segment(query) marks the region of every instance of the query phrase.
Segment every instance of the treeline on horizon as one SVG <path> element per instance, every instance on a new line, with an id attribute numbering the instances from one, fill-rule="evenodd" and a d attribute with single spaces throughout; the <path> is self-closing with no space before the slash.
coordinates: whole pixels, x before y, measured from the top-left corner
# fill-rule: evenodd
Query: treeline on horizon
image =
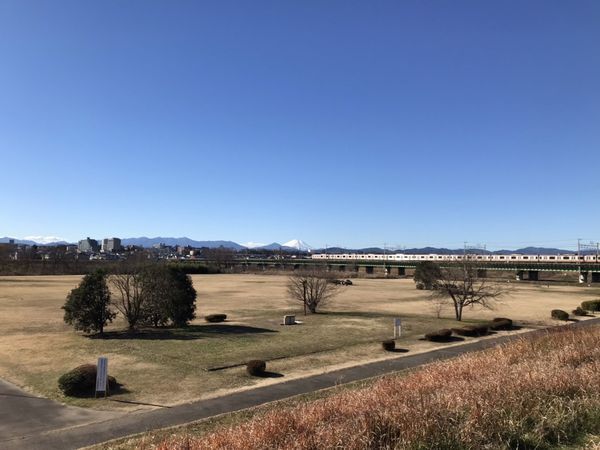
<path id="1" fill-rule="evenodd" d="M 110 273 L 126 271 L 129 268 L 133 268 L 142 263 L 149 264 L 166 264 L 177 267 L 187 274 L 215 274 L 220 273 L 224 270 L 217 264 L 202 262 L 182 262 L 162 260 L 153 261 L 153 260 L 140 261 L 126 260 L 121 261 L 83 260 L 57 261 L 49 260 L 21 260 L 17 261 L 0 261 L 0 276 L 26 276 L 49 275 L 86 275 L 100 269 L 104 270 Z"/>

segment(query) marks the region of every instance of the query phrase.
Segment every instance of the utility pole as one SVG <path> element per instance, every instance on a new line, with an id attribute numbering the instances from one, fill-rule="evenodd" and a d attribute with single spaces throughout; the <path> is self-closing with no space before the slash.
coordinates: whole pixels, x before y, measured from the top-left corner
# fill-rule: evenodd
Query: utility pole
<path id="1" fill-rule="evenodd" d="M 388 271 L 387 273 L 386 256 L 386 244 L 384 241 L 383 246 L 383 262 L 384 274 L 387 278 Z"/>
<path id="2" fill-rule="evenodd" d="M 583 282 L 582 278 L 581 267 L 581 261 L 580 257 L 581 249 L 581 240 L 579 237 L 578 242 L 577 254 L 578 270 L 578 282 L 581 283 Z"/>

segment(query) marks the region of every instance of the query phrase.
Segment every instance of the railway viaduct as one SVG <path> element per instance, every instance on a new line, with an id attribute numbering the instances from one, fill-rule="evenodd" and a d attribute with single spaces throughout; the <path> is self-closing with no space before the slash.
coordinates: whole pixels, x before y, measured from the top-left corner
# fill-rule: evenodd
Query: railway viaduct
<path id="1" fill-rule="evenodd" d="M 231 269 L 256 271 L 271 270 L 278 270 L 292 271 L 304 268 L 322 268 L 331 272 L 337 272 L 341 274 L 360 274 L 376 276 L 404 276 L 411 275 L 419 261 L 350 260 L 278 259 L 235 259 L 226 261 L 219 261 L 220 265 Z M 600 283 L 600 264 L 595 263 L 559 262 L 520 262 L 500 261 L 496 262 L 475 260 L 470 262 L 475 264 L 481 276 L 486 277 L 494 272 L 512 273 L 517 281 L 523 280 L 538 281 L 542 273 L 553 274 L 570 274 L 581 283 Z M 436 261 L 441 267 L 451 267 L 461 263 L 460 262 Z"/>

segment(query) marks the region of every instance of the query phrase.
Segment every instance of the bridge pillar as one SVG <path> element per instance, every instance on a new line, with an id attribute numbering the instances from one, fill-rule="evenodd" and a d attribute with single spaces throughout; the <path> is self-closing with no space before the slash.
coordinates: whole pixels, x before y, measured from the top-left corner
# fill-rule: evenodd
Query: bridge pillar
<path id="1" fill-rule="evenodd" d="M 522 271 L 517 271 L 516 277 L 516 281 L 520 281 L 524 278 L 523 277 L 524 272 Z"/>
<path id="2" fill-rule="evenodd" d="M 538 281 L 539 279 L 539 271 L 530 271 L 532 270 L 528 271 L 528 280 L 533 281 Z"/>
<path id="3" fill-rule="evenodd" d="M 374 272 L 374 266 L 365 266 L 365 273 L 368 274 L 373 274 Z"/>
<path id="4" fill-rule="evenodd" d="M 406 273 L 405 268 L 403 267 L 398 267 L 398 275 L 400 276 L 404 276 Z"/>

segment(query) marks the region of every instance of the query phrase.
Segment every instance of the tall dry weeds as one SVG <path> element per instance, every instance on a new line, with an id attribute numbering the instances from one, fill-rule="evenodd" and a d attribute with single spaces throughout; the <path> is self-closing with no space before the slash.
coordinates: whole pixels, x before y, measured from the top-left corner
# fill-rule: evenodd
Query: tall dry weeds
<path id="1" fill-rule="evenodd" d="M 184 436 L 166 441 L 159 445 L 159 450 L 244 449 L 456 449 L 541 448 L 570 441 L 583 432 L 597 432 L 600 428 L 600 327 L 590 327 L 585 329 L 566 328 L 550 331 L 546 335 L 526 338 L 496 348 L 428 366 L 405 376 L 386 376 L 367 388 L 351 390 L 298 406 L 273 410 L 243 423 L 199 437 Z"/>

